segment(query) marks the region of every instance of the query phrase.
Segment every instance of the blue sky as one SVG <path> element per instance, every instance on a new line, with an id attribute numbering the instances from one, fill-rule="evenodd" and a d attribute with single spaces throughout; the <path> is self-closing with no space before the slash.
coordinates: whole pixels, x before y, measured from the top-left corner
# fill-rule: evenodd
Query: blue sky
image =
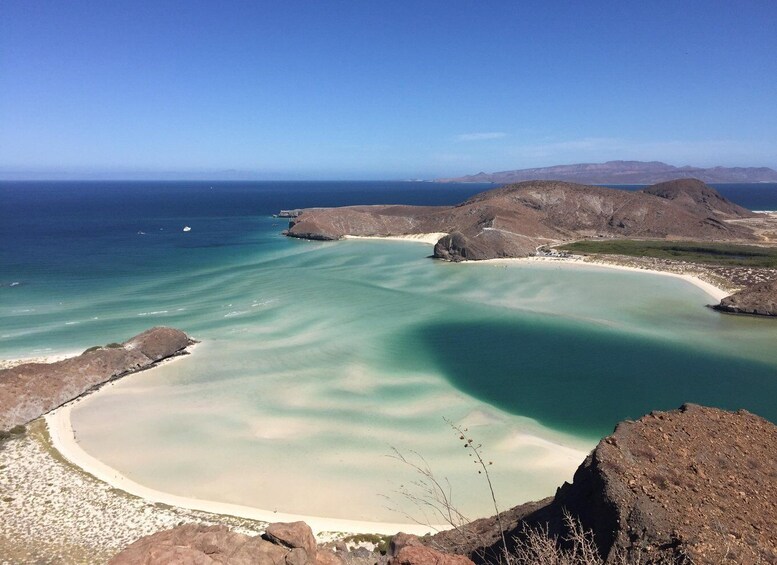
<path id="1" fill-rule="evenodd" d="M 376 1 L 181 2 L 0 0 L 0 174 L 4 177 L 341 179 L 420 178 L 613 159 L 661 160 L 676 165 L 777 166 L 777 3 L 773 1 L 686 2 Z"/>

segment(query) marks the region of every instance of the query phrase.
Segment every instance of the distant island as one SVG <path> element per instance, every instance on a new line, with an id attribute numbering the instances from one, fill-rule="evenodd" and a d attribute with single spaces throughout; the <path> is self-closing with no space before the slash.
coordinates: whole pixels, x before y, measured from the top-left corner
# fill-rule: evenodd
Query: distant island
<path id="1" fill-rule="evenodd" d="M 587 163 L 505 171 L 490 173 L 480 172 L 476 174 L 453 178 L 438 178 L 434 182 L 471 182 L 512 183 L 531 180 L 555 180 L 591 184 L 653 184 L 681 178 L 694 178 L 707 183 L 777 183 L 777 171 L 767 167 L 720 167 L 704 168 L 689 166 L 677 167 L 661 162 L 623 161 L 619 160 L 602 163 Z"/>

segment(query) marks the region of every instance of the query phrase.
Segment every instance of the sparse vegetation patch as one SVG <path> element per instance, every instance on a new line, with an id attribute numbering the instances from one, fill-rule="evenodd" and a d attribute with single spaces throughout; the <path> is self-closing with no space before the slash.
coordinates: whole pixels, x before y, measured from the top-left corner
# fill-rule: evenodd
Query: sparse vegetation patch
<path id="1" fill-rule="evenodd" d="M 560 246 L 557 249 L 578 254 L 598 254 L 649 257 L 718 265 L 759 267 L 772 268 L 777 267 L 777 248 L 723 243 L 665 241 L 666 240 L 584 240 Z"/>

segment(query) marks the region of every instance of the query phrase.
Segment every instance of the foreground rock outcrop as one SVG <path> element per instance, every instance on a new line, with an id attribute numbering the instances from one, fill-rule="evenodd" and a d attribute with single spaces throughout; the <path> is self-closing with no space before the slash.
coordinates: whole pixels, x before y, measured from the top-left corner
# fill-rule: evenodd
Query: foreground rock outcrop
<path id="1" fill-rule="evenodd" d="M 331 551 L 317 548 L 311 529 L 303 522 L 270 524 L 264 536 L 249 536 L 231 531 L 226 526 L 205 526 L 197 524 L 188 524 L 141 538 L 110 560 L 109 565 L 203 565 L 212 564 L 247 565 L 338 565 L 343 562 Z"/>
<path id="2" fill-rule="evenodd" d="M 529 181 L 479 193 L 457 206 L 445 207 L 397 206 L 353 206 L 338 208 L 303 209 L 290 222 L 287 236 L 334 241 L 347 235 L 366 236 L 387 236 L 438 233 L 449 234 L 438 241 L 434 253 L 435 257 L 456 261 L 528 256 L 540 246 L 589 237 L 669 238 L 706 241 L 748 241 L 756 239 L 752 229 L 729 221 L 752 217 L 753 213 L 729 201 L 699 180 L 683 179 L 656 185 L 642 191 L 629 191 L 555 181 Z"/>
<path id="3" fill-rule="evenodd" d="M 0 371 L 0 430 L 7 430 L 27 423 L 57 407 L 111 380 L 151 367 L 163 359 L 182 354 L 193 341 L 182 331 L 165 327 L 154 327 L 122 343 L 88 350 L 81 355 L 53 363 L 29 363 Z"/>
<path id="4" fill-rule="evenodd" d="M 721 300 L 720 304 L 714 306 L 715 309 L 724 312 L 738 314 L 745 314 L 767 316 L 777 316 L 777 279 L 773 280 L 767 281 L 756 284 L 739 291 Z"/>
<path id="5" fill-rule="evenodd" d="M 638 420 L 621 422 L 613 434 L 603 439 L 575 473 L 573 483 L 563 485 L 554 497 L 538 507 L 521 506 L 505 514 L 503 522 L 509 524 L 506 538 L 510 546 L 525 538 L 527 527 L 547 527 L 551 534 L 563 538 L 569 534 L 564 522 L 564 511 L 578 518 L 585 529 L 593 532 L 595 544 L 606 563 L 679 563 L 777 563 L 777 426 L 746 411 L 731 412 L 694 405 L 685 405 L 678 410 L 652 413 Z M 467 527 L 477 531 L 467 549 L 475 561 L 492 562 L 501 551 L 501 541 L 493 518 L 478 521 Z M 433 537 L 429 542 L 444 547 L 455 547 L 457 535 L 447 532 Z"/>
<path id="6" fill-rule="evenodd" d="M 213 564 L 240 565 L 372 565 L 377 562 L 388 565 L 475 565 L 467 556 L 441 552 L 426 546 L 416 537 L 400 533 L 394 537 L 388 555 L 380 556 L 366 550 L 350 552 L 343 543 L 338 551 L 318 546 L 309 526 L 303 522 L 270 524 L 263 535 L 250 536 L 231 531 L 224 526 L 207 526 L 196 524 L 186 524 L 142 538 L 129 546 L 109 561 L 109 565 L 208 565 Z"/>

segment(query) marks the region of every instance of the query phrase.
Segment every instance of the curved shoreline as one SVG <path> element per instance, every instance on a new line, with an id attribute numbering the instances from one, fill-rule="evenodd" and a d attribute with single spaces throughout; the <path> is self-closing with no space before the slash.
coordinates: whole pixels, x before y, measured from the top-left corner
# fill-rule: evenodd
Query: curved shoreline
<path id="1" fill-rule="evenodd" d="M 478 261 L 462 261 L 466 264 L 475 264 L 479 263 L 492 264 L 529 263 L 533 262 L 552 263 L 568 267 L 582 267 L 594 268 L 598 267 L 617 270 L 674 277 L 681 279 L 699 288 L 718 302 L 732 293 L 701 279 L 697 276 L 653 269 L 649 269 L 596 261 L 585 261 L 581 259 L 550 258 L 540 257 L 526 257 L 524 258 L 503 258 Z"/>
<path id="2" fill-rule="evenodd" d="M 694 275 L 661 270 L 633 267 L 606 262 L 601 260 L 587 261 L 577 258 L 527 257 L 519 257 L 517 258 L 500 258 L 472 261 L 460 261 L 465 264 L 502 264 L 538 262 L 550 262 L 561 265 L 568 266 L 597 267 L 643 273 L 675 277 L 686 281 L 702 290 L 718 302 L 731 294 L 731 292 L 706 281 Z M 366 240 L 409 241 L 435 245 L 439 239 L 448 234 L 442 233 L 427 233 L 423 234 L 417 234 L 390 236 L 359 236 L 347 235 L 342 239 Z"/>
<path id="3" fill-rule="evenodd" d="M 392 535 L 401 531 L 418 535 L 448 529 L 449 526 L 405 523 L 374 522 L 284 513 L 247 506 L 206 500 L 172 494 L 141 485 L 84 451 L 78 443 L 70 416 L 73 408 L 83 397 L 66 404 L 44 415 L 52 445 L 65 459 L 86 473 L 115 488 L 153 503 L 161 503 L 181 508 L 237 517 L 269 523 L 303 521 L 307 523 L 316 535 L 333 532 L 354 534 L 361 533 L 372 533 L 386 535 Z M 171 362 L 177 357 L 166 361 Z"/>

